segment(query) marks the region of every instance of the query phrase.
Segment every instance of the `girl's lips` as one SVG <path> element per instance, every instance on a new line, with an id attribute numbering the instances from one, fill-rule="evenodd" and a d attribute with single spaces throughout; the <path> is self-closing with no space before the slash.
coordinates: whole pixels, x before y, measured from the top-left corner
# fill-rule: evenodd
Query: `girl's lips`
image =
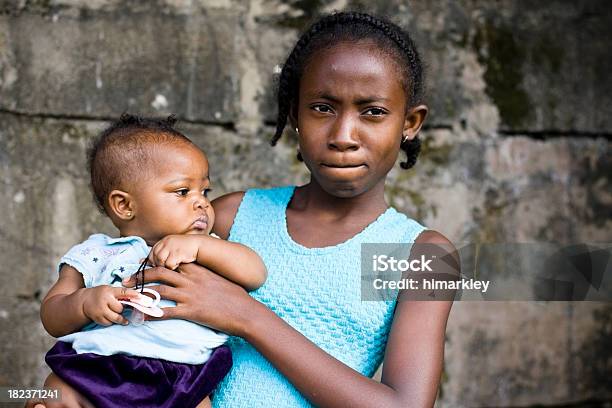
<path id="1" fill-rule="evenodd" d="M 325 163 L 320 164 L 324 167 L 333 168 L 356 168 L 364 166 L 367 166 L 363 163 L 351 164 L 337 164 Z"/>
<path id="2" fill-rule="evenodd" d="M 367 165 L 363 164 L 352 166 L 334 166 L 325 164 L 321 164 L 320 169 L 321 173 L 326 175 L 331 178 L 340 180 L 342 179 L 349 180 L 364 176 L 367 172 Z"/>

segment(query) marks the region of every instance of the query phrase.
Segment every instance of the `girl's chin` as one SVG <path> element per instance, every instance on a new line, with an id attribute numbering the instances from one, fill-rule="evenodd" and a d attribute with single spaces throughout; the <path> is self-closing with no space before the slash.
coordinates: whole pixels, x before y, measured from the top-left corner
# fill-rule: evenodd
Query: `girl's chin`
<path id="1" fill-rule="evenodd" d="M 333 196 L 344 198 L 349 198 L 354 197 L 359 195 L 365 191 L 365 187 L 362 180 L 325 180 L 324 183 L 319 183 L 324 191 Z"/>

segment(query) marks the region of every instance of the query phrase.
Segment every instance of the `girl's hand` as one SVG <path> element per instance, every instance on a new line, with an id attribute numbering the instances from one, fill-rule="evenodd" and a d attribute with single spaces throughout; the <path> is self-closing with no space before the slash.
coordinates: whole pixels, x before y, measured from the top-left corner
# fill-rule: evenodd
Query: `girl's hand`
<path id="1" fill-rule="evenodd" d="M 178 273 L 162 267 L 147 269 L 145 275 L 145 282 L 160 282 L 165 285 L 150 287 L 160 293 L 161 297 L 176 302 L 176 307 L 164 308 L 164 316 L 159 319 L 178 318 L 193 321 L 230 334 L 244 337 L 248 325 L 253 319 L 254 313 L 264 306 L 249 296 L 242 287 L 214 273 L 206 268 L 196 264 L 181 264 L 178 268 Z M 134 275 L 123 281 L 124 286 L 133 287 L 136 283 L 138 278 Z M 147 316 L 147 320 L 158 320 Z"/>
<path id="2" fill-rule="evenodd" d="M 82 306 L 85 316 L 96 323 L 105 326 L 115 324 L 128 325 L 128 320 L 122 316 L 123 306 L 118 300 L 130 300 L 137 299 L 143 295 L 133 290 L 105 285 L 84 289 Z"/>
<path id="3" fill-rule="evenodd" d="M 190 263 L 196 261 L 201 241 L 198 236 L 188 235 L 169 235 L 157 242 L 153 247 L 148 258 L 150 262 L 153 266 L 162 266 L 169 269 L 174 270 L 182 263 Z"/>

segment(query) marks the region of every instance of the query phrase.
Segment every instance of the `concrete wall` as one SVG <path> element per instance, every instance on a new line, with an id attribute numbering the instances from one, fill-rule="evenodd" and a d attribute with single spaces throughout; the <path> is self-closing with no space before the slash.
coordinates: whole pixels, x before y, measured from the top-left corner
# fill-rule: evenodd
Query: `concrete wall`
<path id="1" fill-rule="evenodd" d="M 215 195 L 238 189 L 305 182 L 306 170 L 295 159 L 295 142 L 288 136 L 275 149 L 267 146 L 275 116 L 273 74 L 308 21 L 317 14 L 335 9 L 361 8 L 386 14 L 413 32 L 427 62 L 430 115 L 424 134 L 424 151 L 413 171 L 394 170 L 389 177 L 387 195 L 393 205 L 457 242 L 612 242 L 611 148 L 612 62 L 608 45 L 612 30 L 612 13 L 607 1 L 406 1 L 368 2 L 362 1 L 190 0 L 123 1 L 113 0 L 0 0 L 0 266 L 0 385 L 39 385 L 48 372 L 41 358 L 53 341 L 43 330 L 38 315 L 40 300 L 56 277 L 55 263 L 69 247 L 95 231 L 113 233 L 112 225 L 96 211 L 88 192 L 85 158 L 87 143 L 105 124 L 125 110 L 158 115 L 177 113 L 183 120 L 182 129 L 207 151 L 211 164 Z M 599 303 L 459 302 L 453 306 L 448 328 L 445 368 L 438 407 L 522 406 L 612 399 L 612 305 Z"/>

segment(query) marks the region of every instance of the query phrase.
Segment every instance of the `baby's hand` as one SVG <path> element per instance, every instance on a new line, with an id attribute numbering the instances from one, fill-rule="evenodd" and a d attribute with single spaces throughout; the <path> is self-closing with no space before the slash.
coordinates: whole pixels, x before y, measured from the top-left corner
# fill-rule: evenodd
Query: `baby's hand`
<path id="1" fill-rule="evenodd" d="M 86 316 L 96 323 L 104 326 L 108 326 L 115 323 L 125 325 L 129 323 L 121 314 L 123 310 L 123 305 L 118 300 L 129 300 L 136 299 L 143 295 L 134 290 L 106 285 L 103 285 L 85 289 L 83 304 L 83 311 Z"/>
<path id="2" fill-rule="evenodd" d="M 169 235 L 160 240 L 154 245 L 148 258 L 151 263 L 155 266 L 162 266 L 174 270 L 182 263 L 190 263 L 196 261 L 200 244 L 198 236 L 190 235 Z"/>

